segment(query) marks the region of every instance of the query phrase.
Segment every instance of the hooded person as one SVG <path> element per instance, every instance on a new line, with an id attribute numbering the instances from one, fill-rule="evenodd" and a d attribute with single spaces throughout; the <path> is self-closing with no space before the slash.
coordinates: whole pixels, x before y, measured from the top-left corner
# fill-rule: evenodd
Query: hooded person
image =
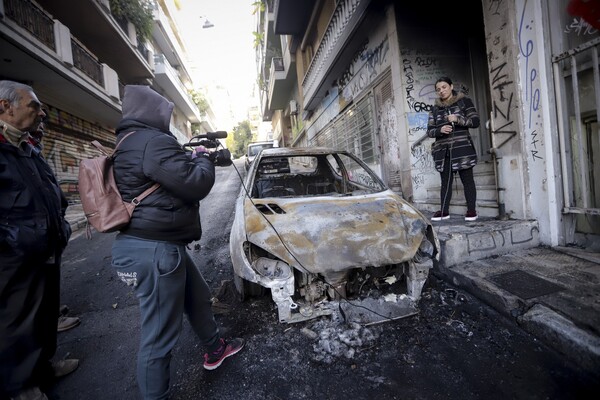
<path id="1" fill-rule="evenodd" d="M 240 351 L 244 345 L 243 339 L 225 340 L 221 338 L 212 310 L 211 291 L 186 250 L 186 244 L 201 238 L 199 201 L 208 195 L 215 181 L 215 167 L 210 158 L 187 154 L 169 130 L 173 104 L 147 86 L 129 85 L 125 87 L 122 109 L 123 117 L 116 130 L 118 144 L 129 132 L 135 132 L 120 144 L 114 158 L 114 176 L 123 199 L 128 202 L 158 182 L 161 186 L 147 197 L 135 208 L 129 224 L 116 236 L 112 249 L 112 265 L 121 280 L 134 287 L 139 302 L 141 315 L 141 341 L 138 354 L 137 369 L 138 384 L 144 399 L 168 399 L 171 352 L 180 335 L 183 316 L 185 312 L 194 331 L 206 349 L 203 368 L 211 370 L 220 366 L 224 359 Z"/>

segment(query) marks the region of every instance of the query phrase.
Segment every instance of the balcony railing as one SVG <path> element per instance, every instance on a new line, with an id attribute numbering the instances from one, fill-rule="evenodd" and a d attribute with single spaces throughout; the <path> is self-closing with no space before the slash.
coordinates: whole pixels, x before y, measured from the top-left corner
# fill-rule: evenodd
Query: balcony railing
<path id="1" fill-rule="evenodd" d="M 126 18 L 122 17 L 118 17 L 113 14 L 113 17 L 119 26 L 126 35 L 128 35 L 129 34 L 128 29 L 128 21 Z"/>
<path id="2" fill-rule="evenodd" d="M 149 59 L 149 50 L 144 42 L 145 41 L 138 36 L 137 41 L 138 43 L 137 48 L 140 53 L 144 58 L 147 62 Z"/>
<path id="3" fill-rule="evenodd" d="M 102 66 L 93 55 L 89 52 L 75 39 L 71 37 L 71 45 L 73 56 L 73 65 L 101 86 L 104 87 L 103 68 Z"/>
<path id="4" fill-rule="evenodd" d="M 54 32 L 54 23 L 52 17 L 30 0 L 4 0 L 5 13 L 7 17 L 14 21 L 51 49 L 56 51 Z"/>
<path id="5" fill-rule="evenodd" d="M 334 56 L 333 52 L 344 32 L 349 22 L 357 10 L 360 3 L 368 3 L 368 1 L 362 0 L 341 0 L 337 2 L 335 11 L 325 32 L 313 59 L 306 73 L 302 84 L 304 92 L 308 98 L 312 98 L 319 79 L 322 75 L 328 62 L 330 62 L 330 57 Z"/>
<path id="6" fill-rule="evenodd" d="M 281 57 L 274 57 L 272 60 L 273 67 L 275 71 L 283 71 L 285 70 L 283 58 Z"/>

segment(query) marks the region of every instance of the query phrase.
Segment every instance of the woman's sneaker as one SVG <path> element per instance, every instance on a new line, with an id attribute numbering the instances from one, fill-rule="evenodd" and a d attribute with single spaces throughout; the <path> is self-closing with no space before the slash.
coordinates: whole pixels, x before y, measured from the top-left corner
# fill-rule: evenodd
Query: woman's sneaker
<path id="1" fill-rule="evenodd" d="M 219 367 L 223 363 L 224 359 L 237 353 L 244 347 L 245 343 L 243 339 L 239 338 L 233 339 L 228 342 L 221 338 L 220 341 L 220 345 L 216 351 L 204 354 L 204 358 L 205 360 L 203 365 L 205 369 L 209 370 L 213 370 Z"/>
<path id="2" fill-rule="evenodd" d="M 450 217 L 449 213 L 442 213 L 442 211 L 436 211 L 431 219 L 433 221 L 437 221 L 446 220 L 450 218 Z"/>
<path id="3" fill-rule="evenodd" d="M 465 221 L 476 221 L 478 217 L 477 212 L 475 211 L 467 211 L 467 212 L 465 215 Z"/>

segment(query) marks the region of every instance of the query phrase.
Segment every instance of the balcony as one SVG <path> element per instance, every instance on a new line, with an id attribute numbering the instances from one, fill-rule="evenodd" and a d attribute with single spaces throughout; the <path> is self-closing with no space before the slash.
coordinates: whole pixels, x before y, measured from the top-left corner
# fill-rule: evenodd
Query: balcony
<path id="1" fill-rule="evenodd" d="M 150 65 L 151 57 L 144 56 L 138 49 L 138 43 L 133 25 L 125 20 L 118 21 L 111 13 L 106 0 L 80 0 L 74 1 L 36 0 L 45 10 L 68 27 L 71 33 L 93 53 L 100 61 L 109 65 L 117 72 L 121 80 L 125 83 L 144 83 L 149 79 L 153 78 L 152 70 Z M 13 2 L 23 2 L 18 0 L 3 0 Z M 27 3 L 32 0 L 22 0 Z"/>
<path id="2" fill-rule="evenodd" d="M 368 29 L 374 25 L 368 22 L 363 23 L 370 0 L 341 0 L 336 3 L 336 8 L 320 41 L 317 49 L 302 82 L 302 88 L 304 96 L 304 109 L 309 110 L 315 109 L 325 97 L 327 92 L 333 83 L 348 65 L 363 41 L 368 35 Z"/>
<path id="3" fill-rule="evenodd" d="M 270 110 L 268 106 L 269 104 L 268 92 L 263 91 L 260 99 L 260 106 L 262 113 L 262 119 L 264 122 L 269 121 L 271 121 L 273 116 L 273 110 Z"/>
<path id="4" fill-rule="evenodd" d="M 171 66 L 166 58 L 163 54 L 154 54 L 155 74 L 155 82 L 164 90 L 166 94 L 182 111 L 188 120 L 193 123 L 197 123 L 200 122 L 200 114 L 198 108 L 189 95 L 187 90 L 180 80 L 178 72 Z"/>
<path id="5" fill-rule="evenodd" d="M 296 63 L 294 62 L 292 57 L 274 57 L 271 61 L 271 72 L 269 76 L 269 110 L 283 110 L 288 106 L 292 93 L 292 89 L 296 80 Z"/>
<path id="6" fill-rule="evenodd" d="M 295 0 L 274 0 L 274 15 L 275 13 L 274 24 L 274 30 L 276 34 L 283 35 L 303 35 L 305 31 L 315 4 L 317 0 L 305 0 L 301 1 Z"/>
<path id="7" fill-rule="evenodd" d="M 169 64 L 179 71 L 179 75 L 183 81 L 188 82 L 191 80 L 188 73 L 187 63 L 182 57 L 185 53 L 181 46 L 176 33 L 171 28 L 171 24 L 169 18 L 157 2 L 156 1 L 152 3 L 153 9 L 154 21 L 155 23 L 153 29 L 152 36 L 157 44 L 159 49 L 157 52 L 162 52 Z"/>
<path id="8" fill-rule="evenodd" d="M 0 70 L 5 78 L 31 83 L 41 100 L 73 113 L 82 118 L 109 126 L 115 126 L 121 118 L 118 76 L 114 70 L 107 65 L 100 62 L 96 56 L 58 20 L 52 18 L 50 14 L 35 2 L 30 0 L 0 0 L 0 8 L 5 11 L 4 18 L 0 20 Z"/>
<path id="9" fill-rule="evenodd" d="M 74 38 L 71 38 L 71 44 L 73 63 L 74 67 L 81 71 L 95 82 L 104 88 L 103 65 L 99 63 L 95 56 L 88 51 L 79 41 Z"/>

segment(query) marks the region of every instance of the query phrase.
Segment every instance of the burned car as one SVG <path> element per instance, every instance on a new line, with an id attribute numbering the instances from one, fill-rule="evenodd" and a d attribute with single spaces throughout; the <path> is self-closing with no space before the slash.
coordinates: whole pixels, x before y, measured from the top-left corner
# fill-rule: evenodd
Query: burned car
<path id="1" fill-rule="evenodd" d="M 235 215 L 230 238 L 230 248 L 236 288 L 242 298 L 269 290 L 278 310 L 279 321 L 289 323 L 307 320 L 318 316 L 331 314 L 331 308 L 328 304 L 341 299 L 359 299 L 367 294 L 365 289 L 373 283 L 380 288 L 382 282 L 402 282 L 403 295 L 415 301 L 419 298 L 430 269 L 439 252 L 439 242 L 429 221 L 412 205 L 393 192 L 359 159 L 350 153 L 326 148 L 274 148 L 263 150 L 252 164 L 236 202 Z"/>

